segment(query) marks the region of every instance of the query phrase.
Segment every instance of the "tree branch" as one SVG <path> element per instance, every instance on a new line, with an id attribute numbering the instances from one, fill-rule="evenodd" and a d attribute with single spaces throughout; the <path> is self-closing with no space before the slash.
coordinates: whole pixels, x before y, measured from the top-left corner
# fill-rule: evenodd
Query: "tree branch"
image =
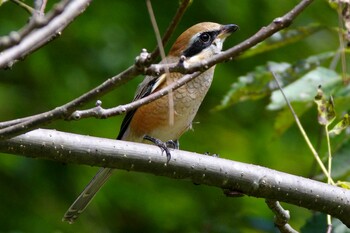
<path id="1" fill-rule="evenodd" d="M 31 33 L 36 29 L 45 27 L 48 24 L 56 17 L 63 12 L 69 3 L 70 2 L 66 0 L 61 2 L 55 5 L 51 11 L 43 18 L 43 8 L 46 4 L 46 0 L 44 1 L 40 1 L 42 4 L 37 6 L 39 11 L 33 10 L 32 14 L 32 18 L 30 19 L 28 24 L 23 27 L 23 28 L 16 32 L 11 32 L 10 35 L 0 37 L 0 47 L 2 50 L 13 46 L 20 43 Z M 29 54 L 19 54 L 19 56 L 15 56 L 12 60 L 7 60 L 6 66 L 0 64 L 0 68 L 6 68 L 11 67 L 14 63 L 16 59 L 21 58 Z M 50 41 L 50 38 L 58 34 L 55 31 L 55 33 L 43 39 Z M 32 52 L 35 50 L 30 47 L 27 47 L 27 50 Z M 40 48 L 42 46 L 38 46 L 36 49 Z M 21 0 L 17 2 L 22 3 Z M 38 3 L 35 1 L 35 5 Z M 33 46 L 32 44 L 28 44 L 29 45 Z M 63 29 L 62 27 L 60 31 Z M 0 62 L 2 61 L 0 58 Z M 33 45 L 36 46 L 38 45 Z"/>
<path id="2" fill-rule="evenodd" d="M 39 129 L 34 131 L 0 142 L 0 152 L 23 155 L 28 157 L 53 160 L 58 162 L 115 168 L 131 171 L 144 172 L 168 177 L 176 179 L 189 179 L 196 183 L 232 190 L 256 197 L 281 201 L 328 214 L 339 219 L 350 228 L 350 190 L 337 187 L 320 182 L 254 165 L 246 164 L 225 159 L 178 150 L 171 151 L 173 157 L 167 165 L 166 158 L 158 147 L 144 144 L 85 136 L 50 130 Z"/>
<path id="3" fill-rule="evenodd" d="M 297 233 L 297 231 L 292 228 L 288 223 L 288 222 L 290 219 L 290 215 L 288 210 L 284 210 L 283 208 L 278 201 L 269 199 L 266 199 L 265 201 L 268 206 L 275 214 L 275 226 L 279 229 L 281 233 Z"/>
<path id="4" fill-rule="evenodd" d="M 73 1 L 67 1 L 70 2 L 66 5 L 63 4 L 64 9 L 62 13 L 58 15 L 53 13 L 54 14 L 49 14 L 48 13 L 49 17 L 57 15 L 57 16 L 52 18 L 45 27 L 39 29 L 30 33 L 21 40 L 19 40 L 19 44 L 8 49 L 2 52 L 0 56 L 0 68 L 11 67 L 14 61 L 18 59 L 22 58 L 36 50 L 51 40 L 66 27 L 79 15 L 87 8 L 91 0 L 75 0 Z M 61 7 L 53 9 L 55 10 L 62 11 Z"/>
<path id="5" fill-rule="evenodd" d="M 161 65 L 151 65 L 144 73 L 148 75 L 160 74 L 165 73 L 167 69 L 171 72 L 192 73 L 198 71 L 203 71 L 219 63 L 231 60 L 239 55 L 245 51 L 251 48 L 271 36 L 275 33 L 291 25 L 294 19 L 308 6 L 314 1 L 312 0 L 303 0 L 297 5 L 282 17 L 275 18 L 269 25 L 263 27 L 255 34 L 239 44 L 210 58 L 203 63 L 199 63 L 192 65 L 189 67 L 185 67 L 178 63 L 174 64 L 159 66 Z"/>
<path id="6" fill-rule="evenodd" d="M 154 50 L 151 55 L 144 49 L 136 59 L 135 65 L 131 66 L 119 74 L 109 79 L 100 85 L 88 92 L 66 104 L 49 111 L 31 116 L 4 122 L 0 122 L 0 140 L 24 133 L 36 128 L 42 125 L 47 124 L 56 119 L 64 118 L 67 119 L 72 119 L 71 114 L 72 112 L 88 102 L 101 96 L 109 92 L 129 81 L 143 72 L 146 67 L 153 61 L 154 61 L 159 54 L 158 46 Z M 179 22 L 185 11 L 190 4 L 190 0 L 183 0 L 180 5 L 173 19 L 168 27 L 162 40 L 164 45 L 167 43 L 176 26 Z M 125 110 L 121 109 L 120 114 L 125 113 Z M 0 62 L 1 60 L 1 54 L 0 56 Z"/>
<path id="7" fill-rule="evenodd" d="M 162 38 L 162 43 L 164 47 L 168 42 L 170 38 L 185 12 L 189 6 L 191 2 L 191 0 L 182 0 L 179 7 L 167 29 Z M 160 52 L 158 44 L 151 54 L 151 56 L 150 60 L 153 61 L 158 57 Z"/>
<path id="8" fill-rule="evenodd" d="M 22 119 L 5 122 L 0 123 L 0 140 L 12 137 L 39 127 L 40 126 L 51 122 L 56 119 L 63 119 L 71 115 L 71 113 L 92 99 L 97 98 L 101 96 L 123 84 L 128 81 L 130 77 L 134 77 L 138 75 L 140 71 L 137 66 L 133 66 L 116 76 L 106 81 L 97 87 L 84 94 L 77 98 L 61 106 L 49 111 L 29 117 L 22 118 Z"/>
<path id="9" fill-rule="evenodd" d="M 128 104 L 122 105 L 112 108 L 107 109 L 103 109 L 101 105 L 97 104 L 97 106 L 93 108 L 85 110 L 78 110 L 72 113 L 73 114 L 66 119 L 68 120 L 78 120 L 84 118 L 90 117 L 101 118 L 107 118 L 113 116 L 119 115 L 137 108 L 143 105 L 151 102 L 161 97 L 166 95 L 170 92 L 175 90 L 197 77 L 201 72 L 196 72 L 192 74 L 188 74 L 164 88 L 141 99 L 139 99 Z"/>
<path id="10" fill-rule="evenodd" d="M 6 122 L 0 123 L 0 140 L 12 137 L 39 127 L 56 119 L 64 118 L 65 119 L 74 119 L 71 115 L 73 112 L 86 103 L 103 95 L 111 91 L 140 74 L 155 75 L 163 74 L 168 68 L 170 72 L 191 73 L 198 71 L 202 72 L 216 64 L 231 59 L 236 56 L 272 35 L 276 32 L 290 25 L 293 20 L 298 16 L 300 12 L 306 8 L 314 0 L 303 0 L 289 12 L 282 17 L 277 18 L 267 26 L 262 28 L 260 31 L 240 44 L 209 59 L 205 63 L 201 63 L 188 67 L 184 66 L 184 62 L 179 62 L 176 64 L 168 64 L 162 65 L 158 64 L 152 65 L 148 68 L 147 67 L 149 60 L 146 60 L 141 66 L 137 66 L 137 63 L 119 74 L 109 79 L 102 84 L 87 93 L 68 103 L 53 110 L 28 118 L 21 118 L 24 120 Z M 157 95 L 153 100 L 161 97 L 163 92 L 167 92 L 172 89 L 168 87 L 167 91 L 157 93 Z M 181 80 L 180 82 L 184 84 L 187 82 Z M 147 59 L 152 59 L 149 55 Z M 188 75 L 182 78 L 188 78 Z"/>

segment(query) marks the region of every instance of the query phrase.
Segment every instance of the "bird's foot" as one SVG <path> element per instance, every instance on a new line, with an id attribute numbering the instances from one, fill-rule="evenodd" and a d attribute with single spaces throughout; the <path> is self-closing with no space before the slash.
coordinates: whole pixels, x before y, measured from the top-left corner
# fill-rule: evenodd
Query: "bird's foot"
<path id="1" fill-rule="evenodd" d="M 167 147 L 170 148 L 175 149 L 179 149 L 179 141 L 177 140 L 170 140 L 166 142 Z"/>
<path id="2" fill-rule="evenodd" d="M 148 135 L 146 135 L 145 134 L 144 139 L 149 141 L 153 143 L 157 146 L 163 151 L 161 152 L 165 152 L 167 157 L 167 164 L 168 164 L 171 158 L 171 154 L 169 148 L 176 149 L 180 148 L 179 147 L 179 144 L 177 140 L 173 141 L 174 140 L 170 140 L 166 142 L 163 142 L 162 140 L 152 137 Z"/>

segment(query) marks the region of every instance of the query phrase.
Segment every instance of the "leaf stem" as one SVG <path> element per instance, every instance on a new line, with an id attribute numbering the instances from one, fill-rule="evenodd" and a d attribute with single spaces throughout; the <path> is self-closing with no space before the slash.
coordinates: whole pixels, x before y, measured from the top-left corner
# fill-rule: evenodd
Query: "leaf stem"
<path id="1" fill-rule="evenodd" d="M 277 85 L 280 90 L 282 95 L 286 102 L 289 108 L 302 135 L 313 155 L 320 167 L 323 172 L 327 178 L 329 183 L 333 185 L 335 184 L 326 168 L 320 158 L 317 152 L 313 146 L 302 125 L 298 117 L 290 103 L 283 90 L 279 83 L 277 78 L 277 74 L 275 72 L 271 71 L 272 74 L 275 80 Z"/>
<path id="2" fill-rule="evenodd" d="M 334 183 L 331 178 L 332 164 L 332 156 L 330 140 L 328 127 L 329 125 L 330 124 L 326 124 L 325 127 L 326 137 L 327 141 L 328 153 L 328 169 L 329 177 L 326 178 L 328 178 L 327 181 L 328 184 L 333 184 L 334 186 Z M 332 226 L 332 220 L 330 215 L 328 213 L 327 218 L 327 224 L 328 226 Z"/>

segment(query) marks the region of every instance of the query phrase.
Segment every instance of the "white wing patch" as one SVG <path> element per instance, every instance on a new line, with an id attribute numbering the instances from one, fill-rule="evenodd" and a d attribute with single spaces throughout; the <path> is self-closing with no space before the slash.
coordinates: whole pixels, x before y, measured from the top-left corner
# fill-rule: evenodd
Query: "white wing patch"
<path id="1" fill-rule="evenodd" d="M 166 73 L 163 74 L 159 77 L 157 81 L 153 86 L 151 90 L 151 94 L 152 93 L 162 84 L 166 81 Z"/>

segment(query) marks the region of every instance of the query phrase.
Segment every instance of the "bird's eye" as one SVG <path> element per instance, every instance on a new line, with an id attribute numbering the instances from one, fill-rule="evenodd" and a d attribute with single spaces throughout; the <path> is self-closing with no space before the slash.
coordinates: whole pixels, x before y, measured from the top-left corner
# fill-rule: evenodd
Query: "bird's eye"
<path id="1" fill-rule="evenodd" d="M 211 37 L 209 34 L 210 33 L 204 33 L 200 35 L 200 39 L 202 42 L 207 43 L 210 41 Z"/>

